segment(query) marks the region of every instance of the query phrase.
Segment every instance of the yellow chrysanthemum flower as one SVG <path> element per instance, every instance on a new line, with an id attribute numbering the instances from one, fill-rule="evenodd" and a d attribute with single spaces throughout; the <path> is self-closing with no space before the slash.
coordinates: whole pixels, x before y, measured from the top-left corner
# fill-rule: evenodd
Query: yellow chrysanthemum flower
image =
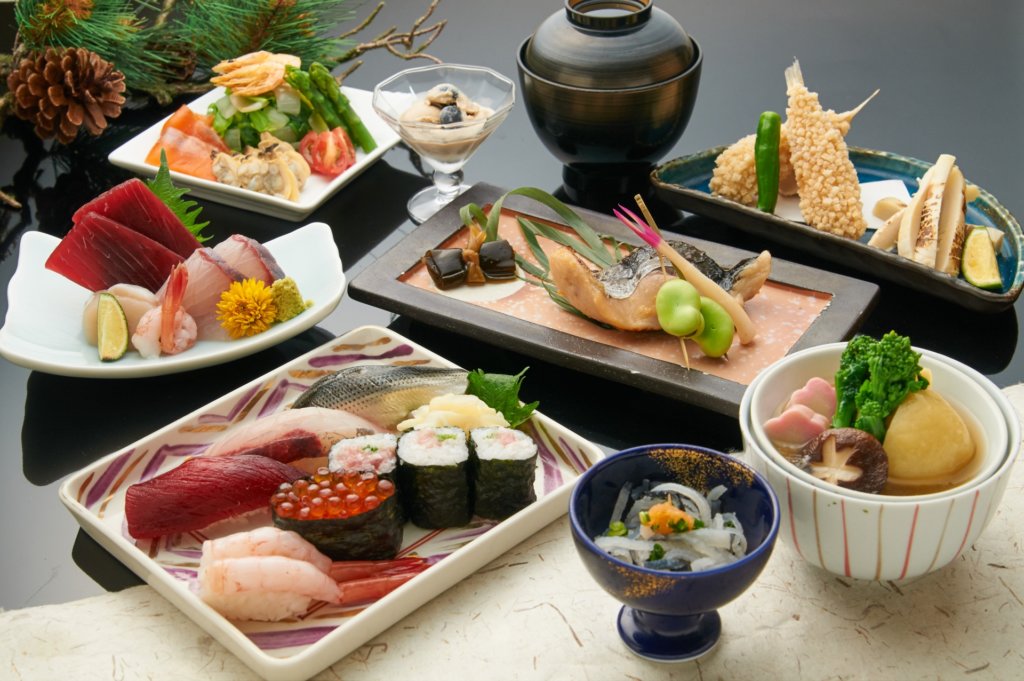
<path id="1" fill-rule="evenodd" d="M 271 290 L 264 282 L 254 279 L 246 279 L 240 282 L 233 282 L 227 290 L 223 292 L 217 306 L 218 314 L 217 318 L 232 337 L 236 339 L 255 335 L 267 330 L 275 321 L 277 310 Z"/>

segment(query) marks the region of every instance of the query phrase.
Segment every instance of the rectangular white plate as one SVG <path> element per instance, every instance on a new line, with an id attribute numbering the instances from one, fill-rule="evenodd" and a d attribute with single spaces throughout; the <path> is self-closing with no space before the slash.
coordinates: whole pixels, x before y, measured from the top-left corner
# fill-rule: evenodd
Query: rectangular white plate
<path id="1" fill-rule="evenodd" d="M 222 363 L 268 348 L 313 326 L 332 312 L 341 300 L 347 282 L 331 228 L 324 223 L 312 223 L 264 243 L 285 273 L 293 278 L 304 298 L 313 302 L 312 306 L 297 316 L 254 336 L 232 341 L 199 341 L 191 348 L 179 354 L 147 359 L 133 351 L 114 362 L 101 362 L 95 347 L 86 343 L 82 327 L 82 311 L 92 292 L 45 267 L 46 260 L 60 241 L 57 237 L 40 232 L 28 232 L 21 238 L 17 268 L 8 285 L 8 311 L 0 333 L 0 355 L 20 366 L 57 375 L 105 378 L 132 378 L 173 373 Z"/>
<path id="2" fill-rule="evenodd" d="M 406 525 L 402 551 L 415 547 L 416 555 L 442 557 L 425 571 L 375 603 L 348 609 L 338 606 L 317 607 L 298 620 L 270 623 L 228 621 L 208 606 L 192 591 L 203 539 L 269 523 L 269 512 L 234 521 L 226 521 L 208 530 L 138 542 L 125 532 L 124 502 L 127 486 L 171 469 L 221 434 L 286 407 L 318 377 L 344 367 L 365 363 L 424 364 L 450 367 L 455 365 L 385 328 L 365 325 L 251 382 L 122 450 L 108 456 L 69 477 L 60 487 L 60 498 L 90 535 L 257 673 L 272 681 L 306 680 L 565 513 L 571 489 L 579 475 L 605 455 L 598 447 L 537 412 L 524 427 L 534 437 L 539 449 L 535 486 L 538 501 L 497 525 L 476 523 L 466 527 L 429 531 Z M 543 396 L 528 395 L 529 399 L 543 400 Z"/>
<path id="3" fill-rule="evenodd" d="M 331 178 L 315 174 L 308 179 L 297 201 L 292 201 L 172 171 L 171 175 L 176 186 L 189 187 L 192 195 L 239 208 L 290 220 L 301 220 L 362 172 L 399 141 L 399 137 L 374 111 L 371 104 L 372 92 L 342 86 L 343 91 L 377 143 L 377 147 L 368 154 L 358 150 L 356 163 L 337 177 Z M 149 177 L 156 175 L 157 167 L 145 163 L 145 158 L 158 139 L 168 116 L 114 150 L 108 157 L 111 163 Z M 194 111 L 206 116 L 209 105 L 225 95 L 224 88 L 217 88 L 187 104 Z"/>

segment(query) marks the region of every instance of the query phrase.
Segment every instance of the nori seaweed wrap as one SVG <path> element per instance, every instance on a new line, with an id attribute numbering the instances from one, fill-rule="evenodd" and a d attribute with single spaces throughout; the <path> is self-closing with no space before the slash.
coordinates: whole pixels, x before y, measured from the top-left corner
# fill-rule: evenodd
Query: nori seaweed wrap
<path id="1" fill-rule="evenodd" d="M 406 432 L 398 441 L 398 482 L 407 516 L 417 526 L 429 529 L 465 526 L 471 520 L 468 461 L 469 454 L 464 431 L 460 428 L 423 428 Z"/>
<path id="2" fill-rule="evenodd" d="M 374 473 L 333 473 L 322 467 L 314 476 L 281 485 L 270 501 L 274 524 L 281 529 L 297 532 L 333 560 L 381 560 L 394 558 L 402 546 L 404 521 L 395 485 L 392 481 L 378 478 Z"/>
<path id="3" fill-rule="evenodd" d="M 470 434 L 473 453 L 471 470 L 474 493 L 474 513 L 479 517 L 490 520 L 503 520 L 537 500 L 534 485 L 536 468 L 537 450 L 536 443 L 522 431 L 499 427 L 474 428 Z"/>

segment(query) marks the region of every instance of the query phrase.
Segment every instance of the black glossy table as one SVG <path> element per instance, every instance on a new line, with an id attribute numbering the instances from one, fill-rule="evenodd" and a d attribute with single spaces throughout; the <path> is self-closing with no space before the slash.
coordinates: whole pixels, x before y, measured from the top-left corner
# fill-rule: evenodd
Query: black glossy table
<path id="1" fill-rule="evenodd" d="M 762 109 L 785 109 L 783 69 L 798 56 L 808 83 L 828 108 L 849 109 L 877 87 L 882 92 L 856 120 L 848 139 L 854 145 L 887 150 L 930 161 L 942 153 L 954 153 L 966 175 L 989 190 L 1016 215 L 1024 215 L 1021 112 L 1024 108 L 1024 7 L 1015 2 L 822 3 L 800 0 L 688 3 L 661 0 L 656 4 L 676 16 L 704 48 L 705 63 L 699 99 L 688 129 L 667 159 L 732 141 L 749 132 Z M 608 448 L 670 439 L 730 449 L 741 444 L 735 420 L 545 363 L 368 307 L 346 297 L 336 311 L 317 327 L 270 350 L 223 365 L 179 375 L 133 380 L 73 379 L 42 374 L 0 361 L 0 547 L 0 609 L 65 602 L 139 581 L 83 533 L 57 499 L 61 478 L 349 329 L 367 323 L 387 325 L 462 365 L 514 372 L 528 365 L 527 398 L 541 400 L 543 412 Z M 0 134 L 0 186 L 24 201 L 21 212 L 0 207 L 0 281 L 5 289 L 17 262 L 19 237 L 32 229 L 63 236 L 73 211 L 89 198 L 130 176 L 105 162 L 108 152 L 168 112 L 151 106 L 126 112 L 107 136 L 62 149 L 38 142 L 25 124 L 11 119 Z M 959 358 L 1006 386 L 1024 377 L 1016 308 L 996 315 L 975 314 L 880 281 L 882 296 L 861 330 L 875 335 L 893 328 L 912 337 L 916 344 Z M 409 151 L 399 145 L 310 217 L 331 224 L 349 278 L 358 275 L 414 227 L 405 217 L 404 200 L 428 182 Z M 560 0 L 502 2 L 443 0 L 437 13 L 449 23 L 431 52 L 448 62 L 488 65 L 514 78 L 516 46 L 547 16 L 561 8 Z M 534 136 L 523 107 L 519 105 L 465 168 L 467 179 L 509 188 L 528 185 L 559 191 L 563 169 Z M 237 231 L 264 240 L 295 228 L 295 224 L 202 201 L 218 238 Z M 667 229 L 752 249 L 765 245 L 721 224 L 668 211 Z M 346 84 L 366 89 L 408 64 L 386 54 L 370 54 Z M 378 19 L 379 25 L 410 26 L 426 2 L 391 2 Z M 863 278 L 869 277 L 774 246 L 774 256 Z M 0 4 L 0 43 L 9 44 L 13 32 L 12 4 Z"/>

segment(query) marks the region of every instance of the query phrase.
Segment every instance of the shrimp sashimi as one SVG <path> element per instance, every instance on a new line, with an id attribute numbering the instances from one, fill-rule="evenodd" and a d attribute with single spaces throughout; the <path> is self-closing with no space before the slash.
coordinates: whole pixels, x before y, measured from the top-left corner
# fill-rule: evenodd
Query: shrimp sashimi
<path id="1" fill-rule="evenodd" d="M 204 541 L 202 549 L 203 559 L 218 560 L 251 556 L 263 556 L 276 555 L 309 562 L 326 574 L 331 570 L 332 560 L 318 551 L 316 547 L 296 532 L 283 530 L 273 526 L 265 526 L 246 532 L 239 532 L 219 538 Z"/>
<path id="2" fill-rule="evenodd" d="M 199 593 L 202 600 L 229 619 L 243 619 L 275 621 L 304 614 L 316 600 L 334 603 L 341 601 L 337 582 L 309 562 L 283 556 L 250 556 L 212 560 L 204 553 L 198 572 Z"/>
<path id="3" fill-rule="evenodd" d="M 181 305 L 188 282 L 188 269 L 180 262 L 172 271 L 165 286 L 165 291 L 162 303 L 143 314 L 131 338 L 132 344 L 143 357 L 150 358 L 157 357 L 161 354 L 176 354 L 193 347 L 198 337 L 196 322 Z"/>

